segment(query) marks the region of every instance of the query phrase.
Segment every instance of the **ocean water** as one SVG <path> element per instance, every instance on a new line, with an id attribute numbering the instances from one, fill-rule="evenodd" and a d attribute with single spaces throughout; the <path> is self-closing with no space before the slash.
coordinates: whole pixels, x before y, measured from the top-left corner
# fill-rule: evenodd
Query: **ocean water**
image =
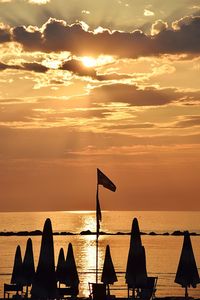
<path id="1" fill-rule="evenodd" d="M 200 233 L 200 212 L 156 212 L 114 211 L 102 211 L 101 231 L 113 233 L 121 232 L 130 233 L 133 218 L 137 217 L 139 222 L 140 230 L 147 233 L 151 232 L 162 233 L 168 232 L 171 233 L 176 230 L 188 230 L 192 232 Z M 143 235 L 142 242 L 145 247 L 146 252 L 147 270 L 149 276 L 158 276 L 157 290 L 156 296 L 180 296 L 184 294 L 184 290 L 178 285 L 174 283 L 174 279 L 178 264 L 183 241 L 183 236 Z M 49 212 L 7 213 L 0 213 L 0 230 L 5 232 L 10 231 L 23 231 L 42 230 L 46 218 L 51 218 L 54 233 L 64 231 L 75 233 L 79 233 L 85 230 L 95 231 L 96 226 L 95 211 L 72 211 L 70 212 Z M 72 235 L 68 236 L 54 236 L 55 258 L 57 264 L 58 252 L 62 246 L 66 253 L 69 241 L 73 244 L 74 253 L 80 278 L 80 296 L 88 296 L 88 282 L 95 282 L 95 257 L 96 253 L 95 242 L 95 235 Z M 129 247 L 130 235 L 104 235 L 99 237 L 99 279 L 100 281 L 106 245 L 110 244 L 112 258 L 118 278 L 118 282 L 114 284 L 112 293 L 118 296 L 126 296 L 127 292 L 125 281 L 125 273 Z M 0 298 L 3 294 L 3 284 L 10 282 L 15 252 L 17 245 L 20 245 L 24 256 L 25 247 L 28 236 L 0 236 Z M 191 239 L 198 269 L 200 266 L 200 236 L 192 236 Z M 41 241 L 41 236 L 32 236 L 35 264 L 37 266 Z M 189 295 L 195 297 L 199 297 L 200 293 L 200 285 L 195 289 L 189 289 Z"/>

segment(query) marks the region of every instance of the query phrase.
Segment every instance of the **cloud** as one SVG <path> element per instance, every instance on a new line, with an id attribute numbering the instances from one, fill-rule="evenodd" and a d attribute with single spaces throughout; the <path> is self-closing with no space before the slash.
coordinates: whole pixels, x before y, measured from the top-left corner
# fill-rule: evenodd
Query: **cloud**
<path id="1" fill-rule="evenodd" d="M 90 11 L 86 10 L 82 10 L 81 13 L 84 14 L 89 15 L 90 13 Z"/>
<path id="2" fill-rule="evenodd" d="M 133 129 L 142 129 L 155 128 L 155 125 L 151 123 L 145 122 L 147 123 L 141 123 L 127 124 L 111 125 L 105 126 L 107 125 L 103 126 L 107 129 L 118 130 L 124 129 L 122 130 Z"/>
<path id="3" fill-rule="evenodd" d="M 10 30 L 9 26 L 4 25 L 6 24 L 0 23 L 0 43 L 3 43 L 11 41 L 11 37 Z"/>
<path id="4" fill-rule="evenodd" d="M 38 63 L 23 63 L 23 69 L 28 71 L 32 71 L 42 73 L 44 73 L 48 71 L 48 68 L 43 65 L 42 65 Z"/>
<path id="5" fill-rule="evenodd" d="M 82 76 L 86 76 L 99 81 L 108 81 L 133 78 L 132 77 L 132 75 L 113 73 L 98 75 L 95 69 L 90 67 L 90 68 L 84 66 L 82 62 L 83 61 L 81 61 L 77 59 L 71 59 L 66 61 L 65 61 L 56 69 L 59 70 L 68 71 L 75 75 L 82 77 Z M 0 62 L 0 71 L 3 71 L 9 69 L 18 70 L 31 71 L 39 73 L 45 73 L 49 70 L 54 70 L 54 68 L 48 67 L 42 64 L 35 62 L 32 63 L 28 62 L 19 64 L 21 65 L 10 64 L 6 64 L 2 62 Z M 63 81 L 59 81 L 59 82 L 55 80 L 54 82 L 55 84 L 59 84 L 64 83 Z"/>
<path id="6" fill-rule="evenodd" d="M 79 60 L 75 59 L 70 59 L 72 60 L 65 61 L 60 68 L 62 70 L 66 70 L 72 72 L 77 75 L 80 76 L 89 76 L 94 78 L 98 77 L 97 76 L 95 69 L 91 68 L 84 67 L 83 63 Z"/>
<path id="7" fill-rule="evenodd" d="M 42 5 L 49 3 L 51 0 L 23 0 L 31 4 L 35 4 Z M 15 2 L 13 0 L 0 0 L 0 3 L 2 3 Z"/>
<path id="8" fill-rule="evenodd" d="M 198 134 L 180 136 L 176 135 L 172 136 L 165 135 L 157 136 L 144 136 L 140 137 L 135 135 L 127 135 L 116 133 L 99 132 L 97 135 L 95 132 L 87 131 L 78 131 L 67 127 L 50 128 L 28 129 L 13 129 L 0 126 L 0 133 L 1 137 L 0 152 L 2 158 L 46 158 L 44 159 L 53 158 L 66 158 L 77 151 L 82 152 L 88 147 L 93 147 L 99 150 L 104 150 L 110 147 L 124 147 L 123 155 L 126 155 L 126 147 L 144 145 L 165 146 L 178 145 L 200 144 L 200 135 Z"/>
<path id="9" fill-rule="evenodd" d="M 155 15 L 154 12 L 151 11 L 147 9 L 144 9 L 144 16 L 150 17 L 148 16 L 154 16 Z"/>
<path id="10" fill-rule="evenodd" d="M 33 4 L 43 5 L 48 3 L 51 1 L 49 0 L 28 0 L 28 3 Z"/>
<path id="11" fill-rule="evenodd" d="M 96 73 L 95 69 L 91 68 L 87 68 L 83 66 L 82 62 L 80 60 L 73 59 L 66 61 L 57 69 L 69 71 L 79 76 L 89 76 L 93 78 L 98 79 L 98 75 Z M 1 62 L 0 63 L 0 71 L 3 71 L 7 69 L 14 69 L 28 71 L 32 71 L 40 73 L 44 73 L 51 69 L 53 69 L 42 64 L 36 62 L 30 63 L 31 62 L 22 63 L 21 65 L 17 65 L 5 64 Z M 99 76 L 101 81 L 102 80 L 101 76 Z"/>
<path id="12" fill-rule="evenodd" d="M 109 102 L 116 102 L 127 103 L 133 106 L 151 106 L 164 105 L 169 103 L 176 99 L 177 97 L 175 92 L 169 89 L 158 90 L 154 88 L 150 87 L 144 88 L 146 89 L 141 89 L 134 85 L 122 84 L 111 84 L 109 85 L 103 85 L 99 87 L 93 88 L 90 93 L 91 102 L 92 101 L 95 103 L 100 102 L 104 103 Z"/>
<path id="13" fill-rule="evenodd" d="M 3 71 L 7 69 L 18 69 L 19 68 L 20 70 L 20 66 L 14 65 L 9 65 L 2 63 L 0 63 L 0 71 Z"/>
<path id="14" fill-rule="evenodd" d="M 176 127 L 181 128 L 185 128 L 197 126 L 200 126 L 200 117 L 199 115 L 195 115 L 193 116 L 186 116 L 183 118 L 182 119 L 182 120 L 176 123 Z"/>
<path id="15" fill-rule="evenodd" d="M 104 29 L 99 32 L 90 31 L 87 24 L 83 22 L 79 22 L 69 25 L 64 21 L 50 18 L 41 28 L 20 26 L 12 29 L 12 36 L 9 35 L 9 29 L 2 28 L 0 36 L 1 42 L 9 41 L 11 39 L 16 42 L 21 43 L 25 50 L 32 51 L 56 52 L 63 51 L 68 51 L 76 55 L 101 55 L 99 54 L 115 55 L 121 57 L 129 57 L 136 58 L 140 56 L 148 56 L 166 54 L 179 54 L 184 53 L 189 54 L 200 53 L 200 40 L 198 35 L 200 28 L 200 16 L 195 17 L 189 17 L 180 19 L 172 24 L 172 28 L 168 28 L 167 24 L 161 20 L 156 21 L 152 26 L 152 32 L 153 36 L 144 34 L 141 30 L 134 30 L 133 32 L 115 31 Z"/>
<path id="16" fill-rule="evenodd" d="M 43 49 L 43 43 L 42 34 L 37 27 L 33 27 L 17 26 L 19 27 L 14 27 L 12 31 L 12 37 L 13 41 L 20 43 L 24 48 L 25 50 L 32 51 L 42 51 Z"/>
<path id="17" fill-rule="evenodd" d="M 161 20 L 157 20 L 156 22 L 152 24 L 151 33 L 152 35 L 156 35 L 165 30 L 168 28 L 168 24 L 165 22 Z"/>
<path id="18" fill-rule="evenodd" d="M 110 81 L 114 80 L 127 79 L 132 78 L 132 75 L 124 74 L 112 73 L 99 75 L 95 69 L 96 68 L 89 67 L 85 67 L 81 60 L 76 59 L 72 59 L 64 62 L 63 63 L 59 69 L 61 70 L 65 70 L 69 71 L 78 76 L 88 76 L 92 78 L 93 79 L 100 81 Z"/>
<path id="19" fill-rule="evenodd" d="M 43 65 L 40 64 L 35 62 L 31 63 L 23 63 L 20 65 L 11 65 L 5 64 L 1 62 L 0 63 L 0 71 L 3 71 L 7 69 L 14 69 L 18 70 L 31 71 L 35 72 L 44 73 L 48 71 L 48 68 Z"/>
<path id="20" fill-rule="evenodd" d="M 97 75 L 95 69 L 91 68 L 84 67 L 83 63 L 79 60 L 73 59 L 66 61 L 57 69 L 71 72 L 74 74 L 78 76 L 87 76 L 100 81 L 106 80 L 110 80 L 118 78 L 118 76 L 114 74 L 110 74 L 109 76 L 103 75 Z M 53 70 L 52 69 L 47 67 L 42 64 L 36 62 L 30 63 L 22 63 L 21 65 L 17 65 L 5 64 L 1 62 L 0 63 L 0 71 L 3 71 L 9 69 L 27 71 L 31 71 L 39 73 L 45 73 L 49 70 Z M 125 74 L 124 76 L 121 78 L 124 78 Z M 57 84 L 56 80 L 55 83 Z M 63 80 L 62 82 L 59 83 L 63 83 Z M 119 78 L 121 77 L 120 75 Z"/>

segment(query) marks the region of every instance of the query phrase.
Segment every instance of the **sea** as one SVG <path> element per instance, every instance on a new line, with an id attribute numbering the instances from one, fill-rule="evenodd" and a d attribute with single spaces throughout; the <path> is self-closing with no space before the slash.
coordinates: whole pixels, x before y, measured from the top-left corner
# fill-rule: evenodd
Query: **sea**
<path id="1" fill-rule="evenodd" d="M 118 282 L 111 286 L 111 293 L 116 296 L 127 297 L 127 287 L 125 283 L 125 274 L 130 242 L 130 234 L 132 222 L 134 217 L 138 217 L 140 231 L 148 234 L 142 235 L 142 242 L 146 252 L 146 259 L 148 276 L 158 276 L 156 296 L 160 297 L 171 296 L 180 296 L 184 295 L 184 289 L 174 282 L 183 242 L 183 236 L 177 236 L 171 235 L 175 230 L 194 232 L 200 235 L 200 212 L 158 211 L 102 211 L 101 231 L 113 234 L 111 235 L 100 235 L 99 240 L 99 282 L 101 279 L 101 275 L 105 253 L 106 245 L 110 245 L 111 254 L 113 262 L 118 278 Z M 94 211 L 61 211 L 59 212 L 30 212 L 0 213 L 0 232 L 12 232 L 25 231 L 42 230 L 46 219 L 50 218 L 52 222 L 53 232 L 67 232 L 74 233 L 74 235 L 54 235 L 55 264 L 57 264 L 58 254 L 61 247 L 63 247 L 66 255 L 68 244 L 72 242 L 76 262 L 80 280 L 79 296 L 89 296 L 88 282 L 95 282 L 96 242 L 96 235 L 83 235 L 78 233 L 89 230 L 93 232 L 96 230 L 96 216 Z M 16 247 L 20 244 L 23 257 L 25 250 L 26 242 L 29 236 L 16 236 L 0 236 L 0 297 L 3 297 L 3 283 L 10 283 Z M 192 245 L 198 269 L 200 268 L 200 236 L 191 236 Z M 41 242 L 41 236 L 32 236 L 35 265 L 37 266 Z M 200 296 L 200 285 L 195 288 L 189 288 L 189 295 L 196 298 Z M 119 236 L 118 232 L 125 233 Z M 158 235 L 149 234 L 153 232 Z M 164 235 L 164 233 L 169 233 L 169 235 Z"/>

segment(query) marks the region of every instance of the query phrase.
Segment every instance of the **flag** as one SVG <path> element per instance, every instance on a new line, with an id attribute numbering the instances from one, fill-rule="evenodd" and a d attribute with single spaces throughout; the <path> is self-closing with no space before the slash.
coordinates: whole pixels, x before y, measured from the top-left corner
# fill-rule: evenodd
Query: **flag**
<path id="1" fill-rule="evenodd" d="M 96 217 L 97 227 L 96 225 L 97 231 L 97 239 L 99 235 L 100 226 L 100 222 L 102 219 L 100 204 L 98 194 L 98 188 L 97 186 L 96 201 Z"/>
<path id="2" fill-rule="evenodd" d="M 106 188 L 114 192 L 116 191 L 116 187 L 112 181 L 102 172 L 97 168 L 97 183 L 98 185 L 102 185 Z"/>

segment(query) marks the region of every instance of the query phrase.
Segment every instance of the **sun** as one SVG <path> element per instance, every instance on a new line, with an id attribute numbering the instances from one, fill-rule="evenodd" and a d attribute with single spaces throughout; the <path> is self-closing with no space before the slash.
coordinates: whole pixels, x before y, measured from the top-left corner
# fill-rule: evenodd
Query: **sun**
<path id="1" fill-rule="evenodd" d="M 95 58 L 91 57 L 84 56 L 86 57 L 82 57 L 81 60 L 84 66 L 90 68 L 95 67 L 97 64 L 97 62 Z"/>

